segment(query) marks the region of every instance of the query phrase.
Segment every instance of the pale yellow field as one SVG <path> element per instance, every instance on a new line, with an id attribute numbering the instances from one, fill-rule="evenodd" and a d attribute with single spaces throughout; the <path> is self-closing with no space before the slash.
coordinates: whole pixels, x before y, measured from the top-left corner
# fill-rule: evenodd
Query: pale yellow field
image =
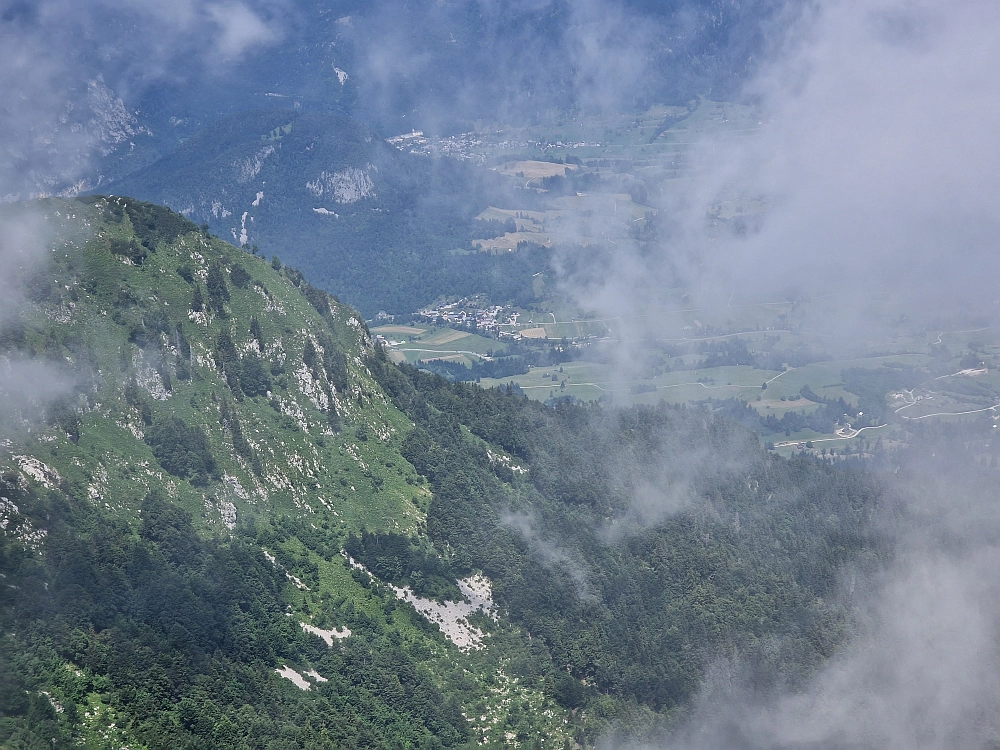
<path id="1" fill-rule="evenodd" d="M 438 346 L 451 343 L 471 335 L 471 333 L 452 329 L 444 329 L 422 340 L 421 343 L 432 346 Z"/>
<path id="2" fill-rule="evenodd" d="M 371 329 L 371 333 L 384 335 L 391 334 L 419 336 L 427 330 L 411 326 L 400 326 L 388 325 Z"/>
<path id="3" fill-rule="evenodd" d="M 547 338 L 545 327 L 536 327 L 538 328 L 525 329 L 520 331 L 521 336 L 525 338 L 535 338 L 540 339 Z"/>
<path id="4" fill-rule="evenodd" d="M 474 240 L 472 244 L 484 252 L 516 250 L 518 242 L 525 241 L 548 247 L 552 247 L 553 241 L 551 236 L 545 233 L 531 231 L 527 232 L 508 233 L 499 238 Z"/>
<path id="5" fill-rule="evenodd" d="M 506 164 L 498 172 L 507 176 L 522 176 L 526 179 L 534 179 L 555 176 L 564 176 L 567 170 L 576 170 L 576 165 L 560 164 L 536 161 L 520 161 Z"/>

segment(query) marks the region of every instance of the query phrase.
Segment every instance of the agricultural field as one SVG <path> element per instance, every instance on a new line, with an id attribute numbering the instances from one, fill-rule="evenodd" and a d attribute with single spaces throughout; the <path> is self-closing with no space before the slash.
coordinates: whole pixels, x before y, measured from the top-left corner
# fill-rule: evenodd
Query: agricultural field
<path id="1" fill-rule="evenodd" d="M 518 374 L 476 378 L 485 387 L 515 384 L 530 398 L 548 403 L 561 398 L 622 403 L 684 403 L 742 412 L 738 417 L 761 428 L 762 437 L 779 452 L 867 450 L 873 441 L 899 441 L 907 426 L 930 420 L 1000 419 L 1000 331 L 971 326 L 958 330 L 895 330 L 883 340 L 875 338 L 845 357 L 825 323 L 840 303 L 835 294 L 806 301 L 729 299 L 728 303 L 699 308 L 679 288 L 665 292 L 663 310 L 646 310 L 641 318 L 604 318 L 576 308 L 558 295 L 545 272 L 535 275 L 535 301 L 522 307 L 496 307 L 491 300 L 448 302 L 420 312 L 431 323 L 461 329 L 454 331 L 379 328 L 395 361 L 461 363 L 469 368 L 511 348 L 517 353 L 558 349 L 566 356 L 544 359 Z M 526 244 L 567 253 L 642 246 L 657 239 L 657 205 L 689 186 L 688 152 L 705 138 L 749 138 L 766 126 L 752 107 L 700 99 L 682 107 L 657 106 L 629 115 L 561 116 L 535 126 L 469 134 L 449 154 L 477 161 L 508 179 L 523 200 L 491 205 L 475 217 L 484 229 L 500 229 L 496 237 L 484 230 L 472 243 L 474 250 L 495 255 L 518 253 Z M 735 194 L 722 196 L 705 211 L 708 232 L 725 232 L 732 223 L 764 214 L 766 202 Z M 624 351 L 622 340 L 638 340 L 641 351 Z M 430 139 L 407 139 L 405 143 L 433 149 Z"/>
<path id="2" fill-rule="evenodd" d="M 386 140 L 389 144 L 400 150 L 423 155 L 445 155 L 486 165 L 497 165 L 502 172 L 523 173 L 526 179 L 544 177 L 548 174 L 532 174 L 533 163 L 551 161 L 555 158 L 592 159 L 647 159 L 671 170 L 681 165 L 675 163 L 702 135 L 748 137 L 763 126 L 754 109 L 745 105 L 701 99 L 691 101 L 685 106 L 654 105 L 643 112 L 587 114 L 560 112 L 540 124 L 524 127 L 504 127 L 439 138 L 426 137 L 421 133 L 404 134 Z"/>
<path id="3" fill-rule="evenodd" d="M 637 224 L 642 224 L 657 213 L 654 209 L 635 202 L 628 193 L 609 193 L 595 192 L 561 196 L 552 199 L 549 208 L 544 211 L 525 212 L 512 209 L 489 207 L 476 217 L 481 221 L 514 218 L 518 230 L 496 238 L 474 240 L 473 245 L 482 251 L 496 253 L 516 250 L 519 242 L 529 242 L 546 247 L 557 245 L 589 246 L 601 241 L 613 240 L 618 241 L 629 240 Z"/>
<path id="4" fill-rule="evenodd" d="M 529 180 L 555 176 L 565 176 L 567 171 L 577 170 L 578 166 L 571 164 L 561 164 L 550 162 L 531 160 L 526 160 L 506 163 L 496 170 L 501 174 L 512 177 Z"/>
<path id="5" fill-rule="evenodd" d="M 388 355 L 394 362 L 416 364 L 422 361 L 442 360 L 456 362 L 468 366 L 489 357 L 491 353 L 501 353 L 505 348 L 501 342 L 470 332 L 447 327 L 433 326 L 399 326 L 387 325 L 372 328 L 371 333 L 384 339 Z"/>
<path id="6" fill-rule="evenodd" d="M 518 324 L 501 325 L 501 330 L 513 333 L 518 333 L 522 338 L 560 340 L 564 338 L 575 340 L 604 336 L 607 332 L 607 327 L 603 322 L 590 320 L 553 322 L 531 321 L 526 317 L 518 317 Z M 552 315 L 547 315 L 543 317 L 555 317 Z"/>
<path id="7" fill-rule="evenodd" d="M 1000 423 L 1000 332 L 979 330 L 977 340 L 965 341 L 966 333 L 918 332 L 898 337 L 870 356 L 847 358 L 819 358 L 803 363 L 782 362 L 785 354 L 792 358 L 809 336 L 800 330 L 795 333 L 769 331 L 698 338 L 667 338 L 650 344 L 650 357 L 662 364 L 653 370 L 615 364 L 615 336 L 595 347 L 579 346 L 579 360 L 530 369 L 529 373 L 507 378 L 480 380 L 484 387 L 516 384 L 528 398 L 546 402 L 562 398 L 610 401 L 620 404 L 670 402 L 731 409 L 739 402 L 750 408 L 742 417 L 760 425 L 763 439 L 779 453 L 810 452 L 820 454 L 868 451 L 877 440 L 884 444 L 903 442 L 906 428 L 925 420 L 952 422 L 976 419 Z M 751 364 L 710 364 L 720 351 L 709 347 L 720 339 L 729 342 L 733 351 L 747 351 L 779 364 L 769 368 Z M 538 320 L 535 327 L 521 330 L 522 337 L 536 332 L 539 337 L 553 324 Z M 664 341 L 687 352 L 663 358 Z"/>

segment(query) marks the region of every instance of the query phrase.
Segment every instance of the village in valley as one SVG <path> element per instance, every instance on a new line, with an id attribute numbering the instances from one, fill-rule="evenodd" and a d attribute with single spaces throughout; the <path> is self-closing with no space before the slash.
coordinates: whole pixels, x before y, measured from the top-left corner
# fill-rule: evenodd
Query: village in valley
<path id="1" fill-rule="evenodd" d="M 512 307 L 491 304 L 482 294 L 453 301 L 441 301 L 417 311 L 413 316 L 418 320 L 434 325 L 453 327 L 466 327 L 473 331 L 500 339 L 520 340 L 522 336 L 519 326 L 519 319 L 523 314 Z"/>
<path id="2" fill-rule="evenodd" d="M 984 329 L 965 342 L 960 332 L 918 331 L 899 336 L 860 359 L 836 359 L 825 353 L 805 324 L 807 319 L 822 318 L 823 300 L 735 301 L 715 320 L 695 308 L 678 289 L 674 313 L 646 317 L 645 351 L 628 355 L 639 360 L 626 383 L 611 374 L 623 335 L 635 325 L 627 320 L 605 320 L 558 297 L 538 273 L 532 302 L 492 299 L 487 295 L 443 296 L 406 316 L 378 315 L 371 330 L 394 361 L 413 364 L 450 377 L 474 379 L 486 387 L 515 385 L 528 397 L 550 403 L 560 400 L 685 403 L 729 411 L 759 428 L 769 448 L 781 453 L 806 452 L 825 457 L 855 455 L 898 440 L 904 427 L 925 420 L 1000 419 L 1000 374 L 987 366 L 992 355 L 1000 358 L 1000 340 Z M 475 219 L 480 231 L 462 253 L 506 254 L 560 252 L 569 257 L 601 248 L 637 250 L 658 238 L 658 208 L 673 191 L 682 189 L 689 169 L 687 152 L 702 134 L 729 141 L 750 138 L 766 127 L 752 107 L 702 99 L 681 107 L 655 106 L 644 112 L 613 115 L 565 114 L 554 120 L 526 126 L 492 126 L 461 134 L 433 134 L 416 130 L 387 139 L 388 145 L 411 154 L 453 158 L 477 164 L 508 180 L 521 200 L 486 208 Z M 746 232 L 768 211 L 760 197 L 731 195 L 706 208 L 707 233 Z M 500 369 L 497 360 L 523 360 L 521 369 Z"/>

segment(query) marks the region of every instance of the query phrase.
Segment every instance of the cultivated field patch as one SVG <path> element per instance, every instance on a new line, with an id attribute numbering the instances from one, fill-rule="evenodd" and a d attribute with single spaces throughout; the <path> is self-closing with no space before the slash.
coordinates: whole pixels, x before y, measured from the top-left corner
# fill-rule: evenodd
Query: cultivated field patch
<path id="1" fill-rule="evenodd" d="M 522 177 L 526 179 L 538 179 L 556 176 L 565 176 L 565 172 L 575 170 L 577 166 L 570 164 L 563 164 L 530 160 L 532 161 L 520 161 L 504 164 L 502 168 L 496 170 L 501 174 L 513 177 Z"/>
<path id="2" fill-rule="evenodd" d="M 399 335 L 418 336 L 424 334 L 427 329 L 413 326 L 401 326 L 387 325 L 370 329 L 372 334 L 381 335 Z"/>
<path id="3" fill-rule="evenodd" d="M 546 233 L 538 232 L 520 232 L 508 233 L 499 238 L 485 239 L 477 239 L 472 242 L 473 246 L 485 252 L 499 253 L 516 251 L 520 242 L 528 242 L 547 247 L 552 247 L 554 240 L 552 236 Z M 588 245 L 593 244 L 593 239 L 580 238 L 579 244 Z"/>
<path id="4" fill-rule="evenodd" d="M 523 338 L 540 339 L 548 338 L 545 327 L 536 327 L 538 328 L 533 328 L 521 330 L 520 333 Z"/>
<path id="5" fill-rule="evenodd" d="M 448 328 L 440 330 L 421 340 L 422 344 L 430 346 L 439 346 L 455 342 L 474 335 L 468 332 Z"/>

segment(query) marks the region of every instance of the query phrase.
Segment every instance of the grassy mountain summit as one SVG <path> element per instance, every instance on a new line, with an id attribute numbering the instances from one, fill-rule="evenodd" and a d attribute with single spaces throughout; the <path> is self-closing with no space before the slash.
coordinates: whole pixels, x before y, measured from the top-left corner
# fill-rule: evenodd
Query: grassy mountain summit
<path id="1" fill-rule="evenodd" d="M 880 492 L 869 476 L 808 461 L 769 457 L 751 432 L 701 410 L 659 407 L 612 410 L 569 404 L 548 408 L 507 389 L 485 390 L 390 364 L 356 313 L 290 270 L 224 243 L 168 209 L 116 196 L 36 204 L 54 238 L 44 266 L 15 281 L 27 300 L 0 332 L 7 391 L 22 394 L 3 417 L 6 433 L 0 456 L 0 742 L 13 747 L 420 747 L 588 745 L 606 730 L 638 733 L 681 714 L 699 690 L 707 665 L 723 653 L 747 659 L 759 680 L 800 680 L 833 651 L 849 628 L 849 604 L 835 603 L 840 565 L 875 566 L 882 553 L 868 525 Z M 18 390 L 16 380 L 30 377 L 39 387 Z"/>
<path id="2" fill-rule="evenodd" d="M 167 210 L 121 198 L 95 198 L 83 204 L 51 204 L 51 220 L 65 219 L 69 212 L 92 225 L 92 237 L 78 252 L 55 253 L 51 282 L 40 282 L 30 289 L 34 308 L 18 332 L 18 346 L 56 361 L 68 357 L 85 380 L 59 403 L 79 416 L 78 434 L 52 464 L 64 481 L 97 499 L 113 487 L 118 509 L 134 511 L 151 486 L 158 486 L 208 523 L 234 524 L 240 512 L 257 506 L 299 508 L 311 513 L 321 494 L 347 529 L 396 523 L 409 532 L 414 527 L 427 493 L 413 484 L 414 475 L 379 467 L 373 448 L 359 437 L 351 455 L 335 439 L 339 434 L 372 435 L 376 442 L 392 444 L 409 425 L 390 408 L 360 361 L 372 352 L 372 341 L 358 315 L 292 275 L 303 294 L 271 264 L 203 234 L 195 225 Z M 89 477 L 90 454 L 109 474 Z M 137 461 L 156 467 L 140 476 L 130 470 Z M 365 517 L 355 517 L 349 507 L 367 509 Z M 346 503 L 349 493 L 363 501 Z"/>
<path id="3" fill-rule="evenodd" d="M 7 357 L 43 360 L 70 385 L 54 402 L 23 410 L 4 454 L 4 573 L 15 580 L 37 576 L 53 583 L 54 599 L 24 593 L 5 600 L 5 617 L 36 619 L 38 638 L 56 636 L 57 648 L 31 652 L 45 663 L 42 680 L 30 679 L 12 641 L 4 671 L 12 678 L 4 738 L 26 743 L 39 732 L 94 742 L 106 735 L 113 746 L 240 746 L 232 732 L 247 732 L 255 747 L 292 734 L 291 746 L 388 746 L 400 739 L 451 745 L 470 736 L 458 704 L 436 687 L 461 653 L 416 611 L 394 613 L 395 594 L 346 563 L 340 552 L 349 534 L 376 528 L 406 540 L 422 526 L 431 494 L 398 449 L 411 424 L 387 399 L 364 364 L 374 347 L 360 317 L 290 271 L 207 236 L 192 223 L 162 208 L 124 198 L 93 198 L 80 202 L 46 201 L 41 207 L 60 235 L 51 263 L 28 281 L 29 303 L 3 334 Z M 337 696 L 301 703 L 310 693 L 275 675 L 278 668 L 302 687 L 330 690 L 335 679 L 322 660 L 348 658 L 338 666 L 355 707 L 336 708 Z M 365 671 L 407 690 L 431 723 L 400 710 L 399 697 L 387 708 Z M 52 702 L 39 707 L 26 686 L 44 687 Z M 316 737 L 313 745 L 301 735 L 316 711 Z M 364 642 L 362 662 L 354 665 L 350 645 Z M 159 659 L 184 666 L 160 677 Z M 461 599 L 453 577 L 444 592 Z M 390 654 L 371 664 L 373 647 Z M 335 639 L 354 632 L 343 650 Z M 431 577 L 418 591 L 434 594 Z M 59 710 L 75 700 L 79 710 Z M 418 547 L 403 545 L 418 560 Z"/>

